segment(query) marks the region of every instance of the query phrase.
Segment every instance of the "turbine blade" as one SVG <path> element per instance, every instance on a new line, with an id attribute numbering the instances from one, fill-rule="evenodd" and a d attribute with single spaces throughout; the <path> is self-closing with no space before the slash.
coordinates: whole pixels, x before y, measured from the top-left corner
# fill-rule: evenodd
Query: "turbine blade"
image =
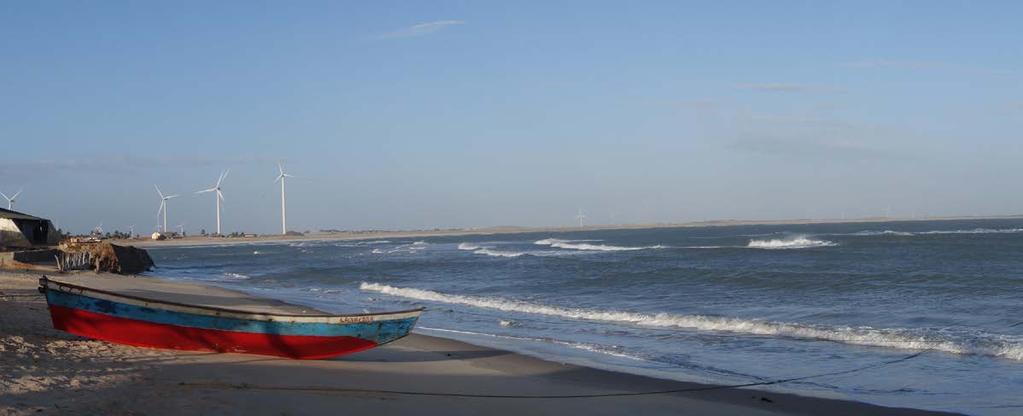
<path id="1" fill-rule="evenodd" d="M 228 175 L 230 171 L 230 169 L 226 169 L 221 175 L 217 182 L 216 187 L 219 188 L 222 182 Z"/>
<path id="2" fill-rule="evenodd" d="M 0 191 L 0 196 L 4 197 L 3 198 L 8 200 L 9 201 L 12 199 L 10 198 L 5 194 L 1 192 Z"/>
<path id="3" fill-rule="evenodd" d="M 201 190 L 196 192 L 196 194 L 206 193 L 215 191 L 216 190 L 218 189 L 214 188 L 208 188 L 210 189 Z"/>
<path id="4" fill-rule="evenodd" d="M 278 166 L 280 174 L 283 175 L 284 175 L 284 173 L 282 165 L 279 161 L 278 164 Z"/>
<path id="5" fill-rule="evenodd" d="M 225 199 L 223 196 L 223 194 L 219 189 L 215 192 L 217 193 L 217 197 L 222 201 L 226 200 Z"/>
<path id="6" fill-rule="evenodd" d="M 11 197 L 11 200 L 13 200 L 17 198 L 20 194 L 21 192 L 22 194 L 23 189 L 21 189 Z"/>
<path id="7" fill-rule="evenodd" d="M 164 200 L 167 200 L 181 196 L 176 194 L 175 195 L 171 195 L 164 197 Z"/>
<path id="8" fill-rule="evenodd" d="M 164 196 L 161 191 L 158 187 L 158 186 L 154 184 L 154 187 L 158 193 L 162 200 L 164 197 Z"/>

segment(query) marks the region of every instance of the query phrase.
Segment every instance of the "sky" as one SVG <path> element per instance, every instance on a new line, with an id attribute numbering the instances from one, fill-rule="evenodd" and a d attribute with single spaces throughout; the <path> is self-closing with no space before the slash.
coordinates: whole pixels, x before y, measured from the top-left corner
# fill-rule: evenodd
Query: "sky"
<path id="1" fill-rule="evenodd" d="M 212 186 L 223 169 L 232 169 L 224 184 L 223 231 L 280 232 L 280 187 L 274 183 L 279 161 L 294 178 L 287 183 L 289 229 L 410 229 L 455 227 L 572 225 L 580 208 L 589 224 L 676 222 L 732 218 L 760 219 L 1023 214 L 1023 32 L 1019 24 L 1023 3 L 947 1 L 612 2 L 592 1 L 281 2 L 239 1 L 120 2 L 0 2 L 0 191 L 9 195 L 23 188 L 14 208 L 53 219 L 64 229 L 82 233 L 102 223 L 105 230 L 153 231 L 160 200 L 153 185 L 181 197 L 169 201 L 169 224 L 193 232 L 215 229 L 214 198 L 194 192 Z"/>

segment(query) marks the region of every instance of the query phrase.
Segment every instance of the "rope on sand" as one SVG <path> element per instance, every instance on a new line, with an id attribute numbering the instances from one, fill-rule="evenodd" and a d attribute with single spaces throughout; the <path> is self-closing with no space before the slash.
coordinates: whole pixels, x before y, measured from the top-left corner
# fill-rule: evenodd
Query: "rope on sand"
<path id="1" fill-rule="evenodd" d="M 178 386 L 217 388 L 246 390 L 244 389 L 261 390 L 341 393 L 384 394 L 416 396 L 469 398 L 518 399 L 565 399 L 642 396 L 665 394 L 699 392 L 741 388 L 781 384 L 828 376 L 842 375 L 890 365 L 910 360 L 923 355 L 926 351 L 922 351 L 897 359 L 873 364 L 853 369 L 792 378 L 742 384 L 709 386 L 653 391 L 592 394 L 562 395 L 511 395 L 404 391 L 396 390 L 345 388 L 306 386 L 265 386 L 246 383 L 196 382 L 179 382 Z"/>

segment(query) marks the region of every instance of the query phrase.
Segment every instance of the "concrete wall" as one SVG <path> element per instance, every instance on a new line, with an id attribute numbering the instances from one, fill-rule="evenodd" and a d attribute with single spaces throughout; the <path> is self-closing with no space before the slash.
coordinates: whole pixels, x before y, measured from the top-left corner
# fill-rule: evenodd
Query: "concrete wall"
<path id="1" fill-rule="evenodd" d="M 37 264 L 56 264 L 55 256 L 59 253 L 57 249 L 43 249 L 41 250 L 30 250 L 14 252 L 13 255 L 13 260 L 24 263 Z"/>
<path id="2" fill-rule="evenodd" d="M 0 246 L 6 247 L 23 248 L 27 248 L 31 247 L 31 244 L 24 236 L 13 220 L 5 218 L 0 218 Z"/>

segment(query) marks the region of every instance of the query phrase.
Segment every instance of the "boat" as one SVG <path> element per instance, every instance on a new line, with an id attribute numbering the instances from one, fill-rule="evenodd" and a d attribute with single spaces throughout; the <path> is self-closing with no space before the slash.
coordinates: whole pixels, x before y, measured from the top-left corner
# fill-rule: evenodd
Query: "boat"
<path id="1" fill-rule="evenodd" d="M 425 308 L 391 312 L 340 315 L 267 313 L 180 303 L 113 292 L 52 280 L 45 276 L 39 279 L 39 291 L 45 295 L 54 327 L 73 334 L 114 343 L 143 347 L 197 351 L 208 351 L 268 355 L 299 359 L 324 359 L 371 349 L 407 336 Z"/>

